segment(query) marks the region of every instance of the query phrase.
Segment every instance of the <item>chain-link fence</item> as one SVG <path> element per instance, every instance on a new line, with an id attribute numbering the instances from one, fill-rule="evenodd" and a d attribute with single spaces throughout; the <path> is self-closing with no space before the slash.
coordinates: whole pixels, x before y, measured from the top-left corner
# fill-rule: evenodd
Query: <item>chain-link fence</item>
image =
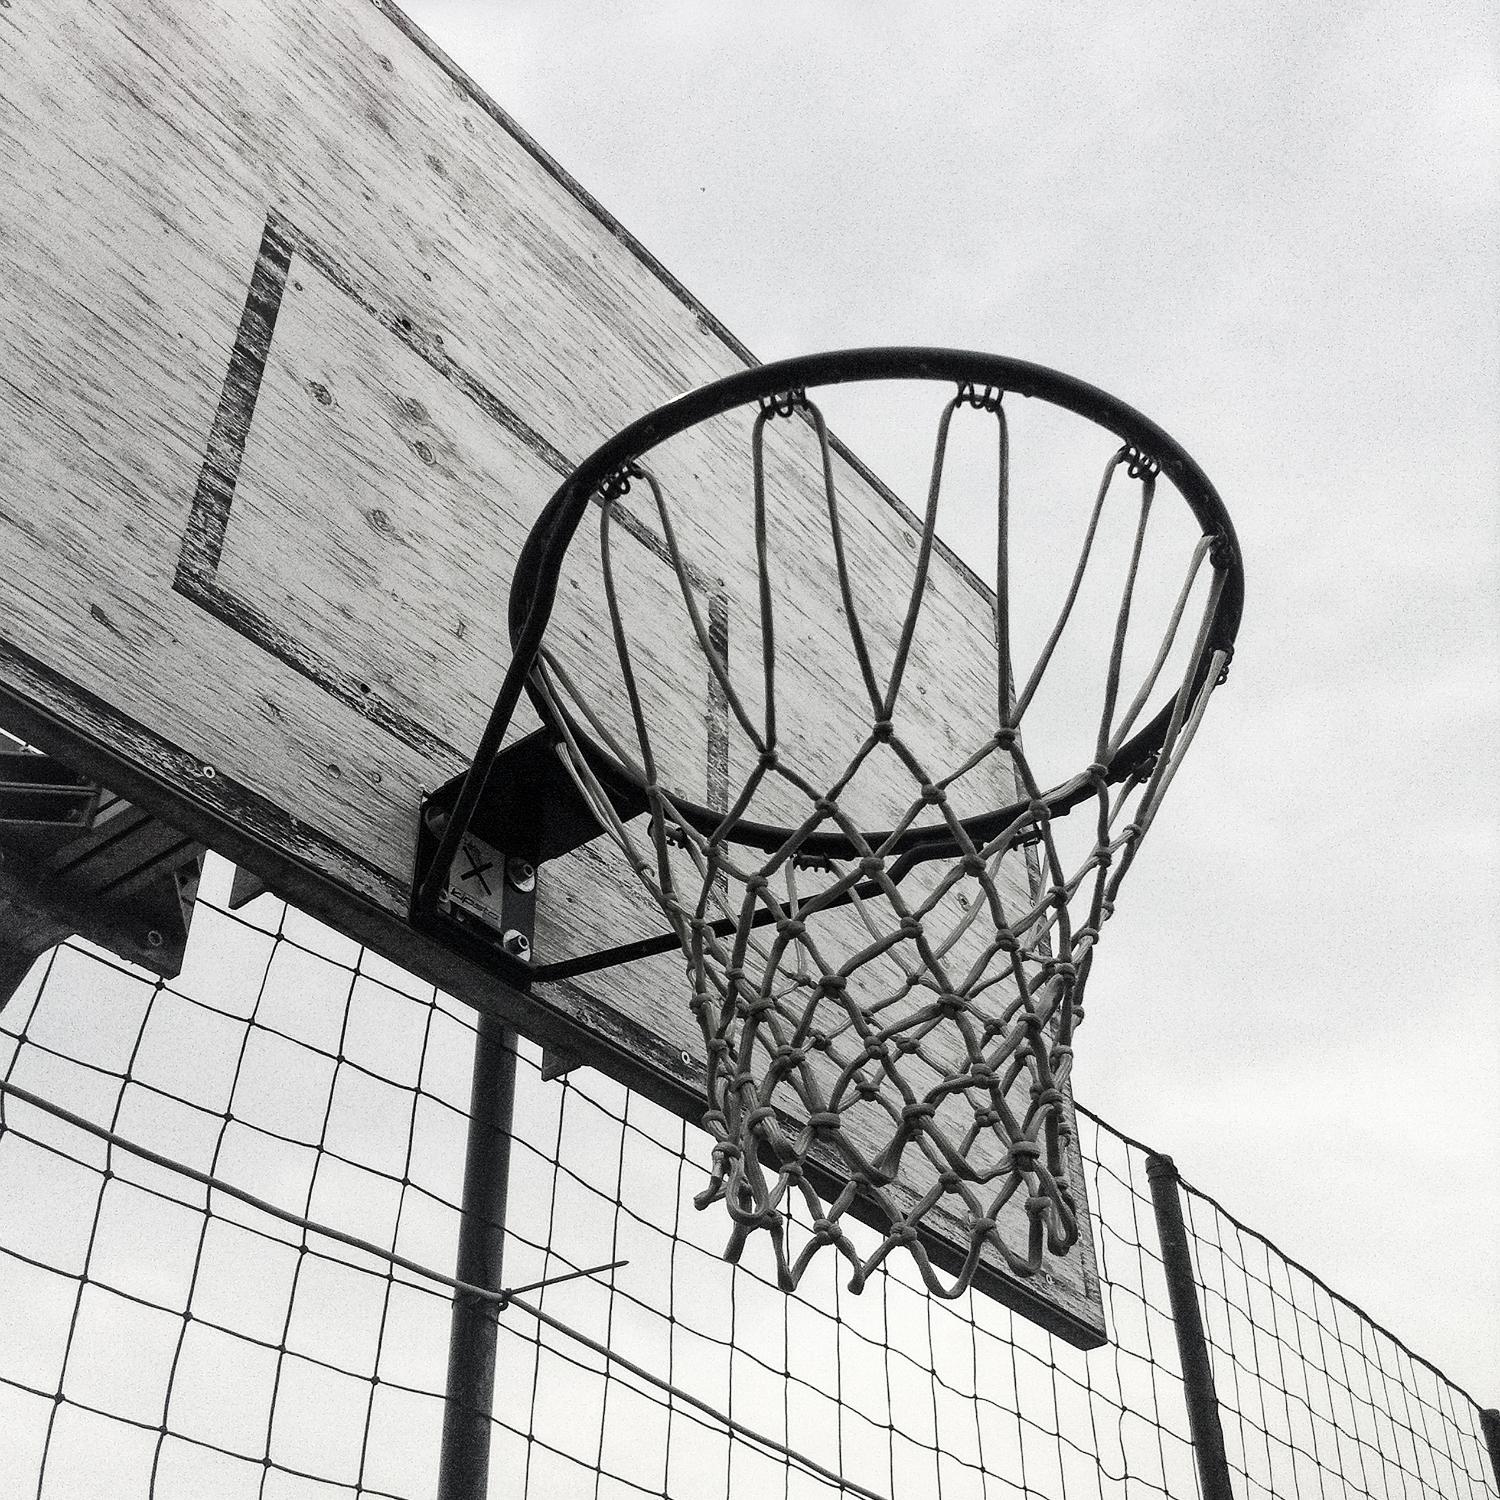
<path id="1" fill-rule="evenodd" d="M 4 1496 L 428 1497 L 436 1488 L 475 1024 L 470 1011 L 268 897 L 229 912 L 226 867 L 210 861 L 184 974 L 165 985 L 77 944 L 48 955 L 0 1015 L 0 1488 Z M 829 1263 L 785 1296 L 754 1266 L 722 1263 L 722 1222 L 690 1204 L 707 1179 L 710 1142 L 697 1130 L 589 1070 L 547 1083 L 534 1048 L 519 1045 L 504 1268 L 510 1288 L 622 1261 L 613 1270 L 529 1291 L 499 1312 L 490 1493 L 541 1496 L 728 1496 L 1190 1497 L 1206 1492 L 1179 1336 L 1145 1150 L 1084 1111 L 1079 1122 L 1110 1342 L 1084 1354 L 980 1296 L 938 1302 L 898 1260 L 852 1297 Z M 1207 1198 L 1176 1180 L 1230 1483 L 1235 1496 L 1492 1496 L 1500 1494 L 1476 1403 L 1378 1326 Z"/>

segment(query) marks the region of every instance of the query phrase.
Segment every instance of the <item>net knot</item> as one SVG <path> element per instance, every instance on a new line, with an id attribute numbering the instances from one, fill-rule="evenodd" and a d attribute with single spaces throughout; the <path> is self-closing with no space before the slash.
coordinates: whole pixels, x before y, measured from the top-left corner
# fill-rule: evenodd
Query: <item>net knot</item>
<path id="1" fill-rule="evenodd" d="M 806 1049 L 790 1044 L 783 1044 L 771 1051 L 771 1062 L 774 1069 L 783 1074 L 792 1067 L 805 1061 Z"/>
<path id="2" fill-rule="evenodd" d="M 1040 1088 L 1033 1086 L 1032 1095 L 1038 1107 L 1045 1109 L 1056 1109 L 1064 1103 L 1064 1094 L 1056 1087 Z"/>
<path id="3" fill-rule="evenodd" d="M 1052 960 L 1045 967 L 1044 972 L 1051 977 L 1055 977 L 1065 982 L 1070 982 L 1077 977 L 1077 967 L 1070 962 L 1063 960 Z"/>
<path id="4" fill-rule="evenodd" d="M 837 1111 L 818 1111 L 808 1115 L 807 1126 L 815 1135 L 826 1135 L 838 1131 L 841 1127 L 841 1118 Z"/>
<path id="5" fill-rule="evenodd" d="M 757 758 L 757 768 L 762 771 L 773 771 L 779 769 L 780 763 L 778 752 L 773 748 L 769 747 L 760 752 Z"/>
<path id="6" fill-rule="evenodd" d="M 960 866 L 964 874 L 974 878 L 982 878 L 986 872 L 985 861 L 976 854 L 966 854 L 961 858 Z"/>
<path id="7" fill-rule="evenodd" d="M 1028 810 L 1032 823 L 1039 829 L 1045 829 L 1050 821 L 1050 811 L 1046 802 L 1039 799 L 1032 799 L 1028 805 Z"/>
<path id="8" fill-rule="evenodd" d="M 816 990 L 818 995 L 828 997 L 841 995 L 847 990 L 847 979 L 843 976 L 836 974 L 825 974 L 817 982 Z"/>
<path id="9" fill-rule="evenodd" d="M 886 1238 L 893 1245 L 903 1247 L 909 1247 L 918 1240 L 918 1231 L 913 1225 L 904 1222 L 892 1229 Z"/>
<path id="10" fill-rule="evenodd" d="M 1012 1143 L 1010 1150 L 1012 1169 L 1018 1172 L 1033 1171 L 1040 1157 L 1040 1148 L 1034 1141 L 1021 1140 Z"/>
<path id="11" fill-rule="evenodd" d="M 805 923 L 800 919 L 789 917 L 781 919 L 776 923 L 777 930 L 782 936 L 792 939 L 801 937 L 805 932 Z"/>
<path id="12" fill-rule="evenodd" d="M 861 875 L 867 878 L 874 878 L 883 872 L 885 868 L 885 860 L 881 857 L 873 854 L 861 857 L 859 861 L 858 868 Z"/>
<path id="13" fill-rule="evenodd" d="M 923 803 L 932 806 L 940 806 L 946 804 L 947 800 L 946 792 L 939 786 L 932 784 L 922 786 L 920 797 Z"/>
<path id="14" fill-rule="evenodd" d="M 773 996 L 763 993 L 757 993 L 754 998 L 745 1002 L 744 1011 L 746 1017 L 752 1020 L 757 1020 L 776 1011 L 776 1002 Z"/>
<path id="15" fill-rule="evenodd" d="M 1085 774 L 1098 790 L 1103 791 L 1108 785 L 1109 766 L 1101 762 L 1094 762 L 1087 767 Z"/>
<path id="16" fill-rule="evenodd" d="M 932 1119 L 937 1111 L 935 1105 L 929 1102 L 916 1102 L 905 1106 L 901 1112 L 901 1122 L 903 1127 L 914 1126 L 925 1120 Z"/>
<path id="17" fill-rule="evenodd" d="M 840 1231 L 833 1221 L 824 1217 L 818 1217 L 813 1220 L 812 1229 L 812 1237 L 822 1243 L 832 1243 L 840 1237 Z"/>
<path id="18" fill-rule="evenodd" d="M 894 733 L 894 724 L 891 718 L 882 718 L 875 721 L 871 728 L 870 737 L 876 743 L 889 743 Z"/>
<path id="19" fill-rule="evenodd" d="M 994 732 L 993 738 L 994 743 L 998 749 L 1007 752 L 1013 751 L 1017 743 L 1018 737 L 1018 731 L 1011 727 L 1003 727 Z"/>
<path id="20" fill-rule="evenodd" d="M 860 1078 L 855 1085 L 857 1094 L 864 1102 L 873 1102 L 879 1097 L 880 1091 L 878 1085 L 866 1079 Z"/>
<path id="21" fill-rule="evenodd" d="M 922 921 L 914 916 L 903 916 L 898 925 L 898 932 L 901 937 L 909 939 L 916 939 L 922 936 L 924 930 Z"/>
<path id="22" fill-rule="evenodd" d="M 954 1019 L 967 1010 L 968 1004 L 964 997 L 952 992 L 942 994 L 934 1002 L 935 1007 L 946 1019 Z"/>

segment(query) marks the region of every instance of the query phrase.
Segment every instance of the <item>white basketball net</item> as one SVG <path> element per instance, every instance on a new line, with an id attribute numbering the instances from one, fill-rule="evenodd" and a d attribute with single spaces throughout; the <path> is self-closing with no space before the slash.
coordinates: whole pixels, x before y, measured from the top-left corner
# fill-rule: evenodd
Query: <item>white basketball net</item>
<path id="1" fill-rule="evenodd" d="M 662 484 L 635 464 L 600 495 L 601 558 L 611 629 L 634 729 L 628 739 L 606 725 L 560 661 L 544 649 L 532 679 L 563 731 L 562 754 L 581 790 L 680 940 L 706 1053 L 713 1176 L 698 1205 L 721 1201 L 734 1223 L 726 1257 L 735 1260 L 756 1230 L 770 1235 L 782 1286 L 794 1288 L 815 1253 L 831 1244 L 851 1263 L 855 1291 L 896 1245 L 907 1246 L 933 1294 L 959 1296 L 986 1262 L 1025 1277 L 1075 1245 L 1080 1229 L 1067 1093 L 1082 996 L 1102 924 L 1227 663 L 1224 651 L 1203 662 L 1223 572 L 1211 579 L 1160 752 L 1111 786 L 1105 768 L 1139 721 L 1178 634 L 1211 538 L 1196 545 L 1156 658 L 1128 702 L 1120 680 L 1124 638 L 1157 480 L 1156 464 L 1128 446 L 1109 458 L 1056 627 L 1027 678 L 1011 671 L 1008 608 L 1008 433 L 998 393 L 963 386 L 942 410 L 911 590 L 889 673 L 877 675 L 853 599 L 826 427 L 820 410 L 800 391 L 761 405 L 752 432 L 756 535 L 764 536 L 766 426 L 786 418 L 810 422 L 820 445 L 840 607 L 868 705 L 868 725 L 841 777 L 815 786 L 781 757 L 774 713 L 775 628 L 763 545 L 758 562 L 763 589 L 761 711 L 751 711 L 700 613 Z M 994 643 L 1002 672 L 994 716 L 976 711 L 970 748 L 960 764 L 925 765 L 896 724 L 915 624 L 927 592 L 950 419 L 964 406 L 992 414 L 1001 460 Z M 696 828 L 661 778 L 614 579 L 610 523 L 633 480 L 649 489 L 694 635 L 754 756 L 716 828 Z M 1081 796 L 1071 815 L 1093 830 L 1084 853 L 1065 865 L 1042 782 L 1024 751 L 1023 722 L 1068 622 L 1105 505 L 1115 491 L 1134 495 L 1137 538 L 1123 585 L 1093 763 L 1073 781 Z M 1017 791 L 1015 816 L 976 842 L 949 804 L 952 784 L 992 759 Z M 849 813 L 846 791 L 875 753 L 910 775 L 905 808 L 878 842 Z M 646 820 L 627 824 L 615 813 L 570 725 L 578 725 L 641 781 L 650 807 Z M 736 842 L 736 826 L 770 784 L 801 807 L 787 838 L 771 853 Z M 952 843 L 940 859 L 902 862 L 900 836 L 916 826 L 945 828 Z M 853 1210 L 883 1231 L 872 1252 L 858 1250 L 844 1225 Z M 808 837 L 836 830 L 849 842 L 843 857 L 808 857 Z M 934 1240 L 950 1246 L 944 1279 L 928 1251 Z M 1024 896 L 1007 875 L 1025 869 Z"/>

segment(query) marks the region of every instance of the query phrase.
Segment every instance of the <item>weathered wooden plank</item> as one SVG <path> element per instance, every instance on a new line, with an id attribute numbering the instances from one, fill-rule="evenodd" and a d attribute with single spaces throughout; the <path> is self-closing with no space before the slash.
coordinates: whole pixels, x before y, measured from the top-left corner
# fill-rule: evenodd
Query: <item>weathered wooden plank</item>
<path id="1" fill-rule="evenodd" d="M 275 889 L 387 954 L 691 1114 L 701 1085 L 697 1028 L 681 998 L 681 960 L 665 957 L 522 997 L 409 931 L 405 922 L 418 795 L 462 770 L 507 659 L 503 601 L 517 549 L 560 475 L 612 431 L 681 390 L 744 367 L 746 351 L 390 5 L 368 1 L 58 0 L 0 10 L 0 143 L 8 188 L 0 219 L 0 716 L 262 875 Z M 782 563 L 777 624 L 787 746 L 815 781 L 834 775 L 862 704 L 831 577 L 815 455 L 804 433 L 777 434 L 772 509 Z M 635 609 L 643 691 L 680 788 L 722 806 L 751 753 L 693 642 L 647 499 L 632 494 L 615 554 Z M 754 703 L 758 631 L 745 423 L 711 423 L 659 457 L 699 597 Z M 902 725 L 923 760 L 944 767 L 995 691 L 986 592 L 942 551 L 923 627 L 914 641 Z M 600 842 L 547 868 L 537 947 L 558 958 L 660 930 L 618 853 Z M 910 519 L 841 459 L 856 594 L 877 661 L 890 662 L 912 550 Z M 623 720 L 596 551 L 580 545 L 570 563 L 555 627 L 601 712 Z M 1045 1287 L 1000 1290 L 1087 1342 L 1101 1326 L 1087 1245 Z M 862 816 L 879 823 L 892 789 L 874 777 L 854 793 Z M 985 772 L 963 790 L 976 812 L 1014 790 Z M 1008 902 L 1025 902 L 1030 882 L 1019 858 L 1003 873 Z"/>

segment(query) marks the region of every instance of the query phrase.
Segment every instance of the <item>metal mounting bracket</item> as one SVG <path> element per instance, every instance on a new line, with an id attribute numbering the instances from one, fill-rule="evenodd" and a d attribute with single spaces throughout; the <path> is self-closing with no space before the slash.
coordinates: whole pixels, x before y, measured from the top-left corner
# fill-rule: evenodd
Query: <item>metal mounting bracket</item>
<path id="1" fill-rule="evenodd" d="M 539 730 L 500 752 L 489 769 L 483 794 L 441 884 L 434 912 L 412 908 L 412 921 L 520 987 L 527 987 L 537 975 L 532 952 L 537 891 L 543 864 L 598 837 L 604 830 L 556 754 L 554 740 Z M 458 776 L 421 800 L 413 891 L 419 890 L 427 876 L 466 777 Z M 639 806 L 623 810 L 627 816 L 645 810 L 644 795 Z"/>

